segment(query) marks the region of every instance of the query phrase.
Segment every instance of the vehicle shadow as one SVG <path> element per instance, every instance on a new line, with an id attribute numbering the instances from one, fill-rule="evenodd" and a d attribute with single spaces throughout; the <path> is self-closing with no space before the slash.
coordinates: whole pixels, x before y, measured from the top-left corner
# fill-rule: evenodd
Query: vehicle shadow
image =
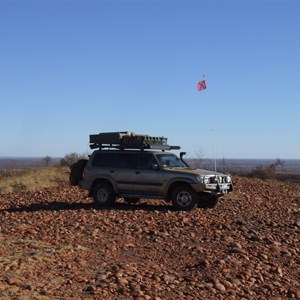
<path id="1" fill-rule="evenodd" d="M 117 202 L 111 206 L 97 206 L 94 202 L 88 203 L 75 203 L 54 201 L 54 202 L 45 203 L 39 204 L 32 204 L 20 206 L 13 206 L 9 208 L 4 209 L 0 209 L 0 213 L 30 212 L 47 211 L 56 211 L 71 210 L 69 211 L 76 210 L 76 211 L 83 210 L 97 210 L 102 211 L 100 210 L 133 211 L 139 211 L 137 210 L 146 211 L 162 211 L 160 212 L 177 211 L 174 207 L 167 204 L 161 204 L 155 205 L 146 203 L 136 204 L 132 204 Z"/>

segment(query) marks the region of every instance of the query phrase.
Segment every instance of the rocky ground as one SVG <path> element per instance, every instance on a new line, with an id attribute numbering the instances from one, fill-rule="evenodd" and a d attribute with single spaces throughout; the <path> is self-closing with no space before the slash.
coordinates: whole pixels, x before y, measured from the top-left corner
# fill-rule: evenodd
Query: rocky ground
<path id="1" fill-rule="evenodd" d="M 235 177 L 235 192 L 223 198 L 215 209 L 197 209 L 191 212 L 174 211 L 170 205 L 155 200 L 143 201 L 137 205 L 129 205 L 118 199 L 116 206 L 110 209 L 97 209 L 83 191 L 62 182 L 59 187 L 31 193 L 0 195 L 0 299 L 189 299 L 300 299 L 300 217 L 300 184 L 265 182 Z"/>

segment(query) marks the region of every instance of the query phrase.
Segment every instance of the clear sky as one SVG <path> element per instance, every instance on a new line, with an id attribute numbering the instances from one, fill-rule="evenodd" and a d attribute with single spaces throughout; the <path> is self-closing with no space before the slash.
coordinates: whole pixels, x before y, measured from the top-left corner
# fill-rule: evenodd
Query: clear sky
<path id="1" fill-rule="evenodd" d="M 200 154 L 207 158 L 217 157 L 234 158 L 300 158 L 300 1 L 282 0 L 201 1 L 151 0 L 129 1 L 125 0 L 97 1 L 28 1 L 0 0 L 0 83 L 1 127 L 0 156 L 63 156 L 69 152 L 89 153 L 89 134 L 111 131 L 130 131 L 168 137 L 169 144 L 178 145 L 192 158 Z M 200 93 L 197 89 L 197 82 L 203 79 L 204 74 L 208 88 Z"/>

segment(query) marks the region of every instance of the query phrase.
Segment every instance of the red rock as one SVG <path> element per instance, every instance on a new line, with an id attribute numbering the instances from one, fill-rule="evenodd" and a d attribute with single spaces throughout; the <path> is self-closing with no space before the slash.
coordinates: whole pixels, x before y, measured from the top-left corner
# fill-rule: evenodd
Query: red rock
<path id="1" fill-rule="evenodd" d="M 22 280 L 18 278 L 10 277 L 8 278 L 7 278 L 6 282 L 8 283 L 6 284 L 20 286 L 22 284 Z"/>
<path id="2" fill-rule="evenodd" d="M 228 299 L 268 299 L 272 296 L 295 299 L 299 298 L 298 267 L 295 258 L 299 253 L 298 226 L 295 217 L 299 209 L 298 198 L 292 195 L 300 195 L 300 185 L 263 182 L 245 178 L 237 178 L 235 193 L 222 198 L 214 209 L 207 210 L 197 209 L 191 212 L 182 212 L 165 209 L 159 200 L 142 201 L 134 210 L 124 208 L 125 204 L 119 201 L 114 209 L 99 209 L 91 205 L 92 201 L 85 192 L 76 187 L 71 187 L 64 183 L 58 188 L 47 189 L 39 193 L 24 192 L 21 198 L 16 194 L 0 196 L 1 229 L 0 234 L 0 277 L 7 279 L 0 282 L 0 293 L 5 295 L 9 289 L 12 298 L 20 298 L 20 293 L 45 293 L 49 299 L 120 299 L 124 298 L 149 299 L 217 299 L 223 300 Z M 18 212 L 12 209 L 18 204 Z M 13 208 L 5 211 L 1 209 Z"/>
<path id="3" fill-rule="evenodd" d="M 224 285 L 218 282 L 214 285 L 217 290 L 225 292 L 223 291 L 226 291 L 226 289 Z"/>

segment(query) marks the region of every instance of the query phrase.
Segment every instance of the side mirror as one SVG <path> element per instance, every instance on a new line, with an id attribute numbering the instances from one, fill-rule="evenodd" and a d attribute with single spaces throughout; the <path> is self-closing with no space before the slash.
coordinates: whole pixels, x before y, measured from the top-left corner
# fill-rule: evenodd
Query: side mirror
<path id="1" fill-rule="evenodd" d="M 158 170 L 159 169 L 158 164 L 153 163 L 151 166 L 151 169 L 156 170 Z"/>

